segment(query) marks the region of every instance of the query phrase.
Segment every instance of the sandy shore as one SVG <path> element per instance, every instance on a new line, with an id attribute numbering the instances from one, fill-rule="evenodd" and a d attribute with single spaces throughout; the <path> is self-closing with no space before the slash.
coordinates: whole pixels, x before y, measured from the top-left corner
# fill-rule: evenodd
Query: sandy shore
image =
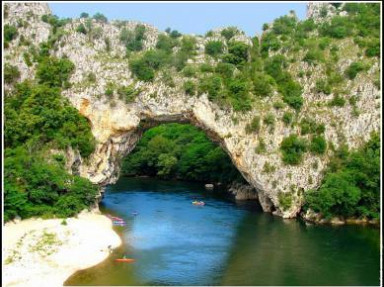
<path id="1" fill-rule="evenodd" d="M 31 286 L 48 287 L 63 286 L 63 282 L 71 275 L 78 270 L 93 266 L 107 258 L 109 254 L 108 246 L 115 248 L 121 244 L 121 238 L 112 230 L 112 221 L 96 210 L 89 212 L 83 212 L 76 218 L 66 219 L 66 226 L 61 219 L 30 219 L 21 221 L 17 223 L 7 223 L 3 229 L 3 273 L 3 286 Z"/>

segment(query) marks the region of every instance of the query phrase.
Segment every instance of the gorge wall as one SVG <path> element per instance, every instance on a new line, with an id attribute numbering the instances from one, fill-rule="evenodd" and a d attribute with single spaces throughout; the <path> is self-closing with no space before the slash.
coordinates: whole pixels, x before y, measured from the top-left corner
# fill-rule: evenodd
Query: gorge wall
<path id="1" fill-rule="evenodd" d="M 295 217 L 301 208 L 305 191 L 319 186 L 325 169 L 333 153 L 330 147 L 324 155 L 305 154 L 301 163 L 294 166 L 283 164 L 280 146 L 282 139 L 294 133 L 301 133 L 298 125 L 287 126 L 281 119 L 288 106 L 276 110 L 272 103 L 280 99 L 277 91 L 272 97 L 257 100 L 248 112 L 237 112 L 230 108 L 224 108 L 209 100 L 207 93 L 196 96 L 187 95 L 182 87 L 185 79 L 181 73 L 174 70 L 164 71 L 151 82 L 136 81 L 130 70 L 130 60 L 125 57 L 126 49 L 118 38 L 123 28 L 133 31 L 139 23 L 116 21 L 105 23 L 92 20 L 93 30 L 98 30 L 98 36 L 93 37 L 76 31 L 79 24 L 86 24 L 86 18 L 73 19 L 63 27 L 63 33 L 56 41 L 52 56 L 69 58 L 75 65 L 75 71 L 70 80 L 71 86 L 62 93 L 89 121 L 97 143 L 95 152 L 87 159 L 83 159 L 72 149 L 67 154 L 70 167 L 76 160 L 79 174 L 100 185 L 114 183 L 118 179 L 121 161 L 135 146 L 145 128 L 165 122 L 188 122 L 201 128 L 228 153 L 234 164 L 248 182 L 257 190 L 259 199 L 264 211 L 271 211 L 286 218 Z M 324 138 L 336 148 L 346 142 L 352 149 L 369 140 L 371 131 L 380 131 L 381 90 L 374 83 L 380 68 L 378 59 L 367 71 L 358 74 L 356 79 L 346 81 L 345 88 L 349 91 L 344 95 L 347 99 L 357 97 L 356 108 L 348 104 L 342 107 L 326 105 L 334 95 L 314 92 L 316 81 L 324 77 L 325 71 L 321 65 L 313 66 L 301 60 L 307 51 L 296 51 L 296 61 L 291 63 L 287 68 L 303 88 L 304 105 L 296 117 L 297 122 L 309 117 L 325 125 Z M 5 22 L 18 27 L 19 35 L 5 51 L 5 61 L 19 68 L 21 80 L 34 78 L 35 64 L 28 66 L 23 55 L 31 48 L 20 43 L 20 34 L 34 46 L 49 40 L 52 27 L 41 20 L 41 16 L 51 13 L 47 4 L 39 3 L 7 3 Z M 204 44 L 212 40 L 225 40 L 218 29 L 209 36 L 195 36 L 198 52 L 186 62 L 191 65 L 207 62 L 213 65 L 218 61 L 204 55 Z M 340 59 L 337 65 L 341 74 L 354 61 L 359 59 L 358 47 L 349 38 L 339 43 Z M 128 103 L 118 97 L 116 92 L 107 97 L 105 92 L 109 83 L 133 87 L 137 94 L 133 101 Z M 263 121 L 257 134 L 247 132 L 246 127 L 255 115 L 262 117 L 271 113 L 276 119 L 273 129 Z M 155 47 L 159 35 L 165 33 L 145 24 L 144 51 Z M 235 40 L 252 45 L 251 39 L 240 33 L 234 36 Z M 289 194 L 290 206 L 281 206 L 281 196 Z M 171 74 L 174 86 L 167 85 L 162 78 Z M 254 151 L 261 142 L 265 143 L 265 150 L 262 154 Z M 96 82 L 88 81 L 89 73 L 96 75 Z M 317 15 L 315 7 L 311 6 L 310 15 Z M 310 76 L 299 77 L 302 71 Z M 360 110 L 358 115 L 354 114 L 354 108 Z M 6 85 L 6 89 L 12 89 L 11 85 Z"/>

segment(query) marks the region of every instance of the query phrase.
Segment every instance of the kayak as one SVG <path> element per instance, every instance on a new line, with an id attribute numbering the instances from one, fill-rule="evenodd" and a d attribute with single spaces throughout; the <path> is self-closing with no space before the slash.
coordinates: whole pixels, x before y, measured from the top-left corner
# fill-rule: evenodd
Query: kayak
<path id="1" fill-rule="evenodd" d="M 195 205 L 201 205 L 202 206 L 206 204 L 202 201 L 193 201 L 192 204 Z"/>
<path id="2" fill-rule="evenodd" d="M 113 220 L 118 221 L 123 221 L 124 219 L 117 217 L 109 215 L 107 216 Z"/>
<path id="3" fill-rule="evenodd" d="M 117 262 L 124 262 L 131 263 L 135 262 L 135 259 L 127 258 L 119 258 L 114 260 Z"/>
<path id="4" fill-rule="evenodd" d="M 111 221 L 115 224 L 118 223 L 116 224 L 126 223 L 123 221 L 119 221 L 113 220 L 115 221 Z"/>

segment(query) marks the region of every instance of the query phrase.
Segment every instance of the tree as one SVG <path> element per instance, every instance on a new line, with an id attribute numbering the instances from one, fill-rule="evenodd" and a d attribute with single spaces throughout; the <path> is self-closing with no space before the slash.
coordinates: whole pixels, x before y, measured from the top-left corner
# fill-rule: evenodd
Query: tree
<path id="1" fill-rule="evenodd" d="M 214 57 L 215 57 L 222 53 L 223 51 L 223 43 L 220 41 L 210 41 L 205 44 L 205 53 Z"/>
<path id="2" fill-rule="evenodd" d="M 107 17 L 102 14 L 98 12 L 99 13 L 94 14 L 93 19 L 94 19 L 99 22 L 103 23 L 107 23 L 108 21 Z"/>
<path id="3" fill-rule="evenodd" d="M 11 84 L 17 81 L 20 77 L 20 73 L 17 67 L 15 66 L 10 65 L 6 63 L 4 66 L 4 79 L 5 83 L 10 84 Z"/>
<path id="4" fill-rule="evenodd" d="M 307 145 L 305 141 L 302 139 L 298 138 L 296 134 L 291 134 L 291 135 L 283 139 L 282 144 L 281 142 L 280 149 L 281 149 L 283 154 L 283 158 L 282 159 L 284 163 L 291 165 L 298 165 L 301 161 L 304 153 L 307 149 Z"/>
<path id="5" fill-rule="evenodd" d="M 38 63 L 36 74 L 40 84 L 45 84 L 51 87 L 67 87 L 69 83 L 69 78 L 71 74 L 75 68 L 74 64 L 69 60 L 64 58 L 60 59 L 52 57 L 46 57 L 42 61 Z"/>

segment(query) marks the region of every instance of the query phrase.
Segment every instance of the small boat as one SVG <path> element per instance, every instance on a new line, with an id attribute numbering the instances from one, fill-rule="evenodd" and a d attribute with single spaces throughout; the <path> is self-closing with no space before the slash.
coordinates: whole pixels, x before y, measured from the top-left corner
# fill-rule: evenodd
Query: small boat
<path id="1" fill-rule="evenodd" d="M 121 222 L 117 223 L 113 223 L 114 226 L 126 226 L 126 223 L 124 222 Z"/>
<path id="2" fill-rule="evenodd" d="M 124 221 L 124 219 L 117 217 L 109 215 L 108 216 L 109 218 L 115 221 Z"/>
<path id="3" fill-rule="evenodd" d="M 123 220 L 112 220 L 112 223 L 125 223 L 125 221 Z"/>
<path id="4" fill-rule="evenodd" d="M 117 262 L 122 262 L 131 263 L 135 262 L 135 259 L 127 258 L 118 258 L 114 260 Z"/>
<path id="5" fill-rule="evenodd" d="M 193 201 L 192 203 L 193 205 L 197 205 L 201 206 L 205 205 L 205 202 L 201 201 Z"/>

